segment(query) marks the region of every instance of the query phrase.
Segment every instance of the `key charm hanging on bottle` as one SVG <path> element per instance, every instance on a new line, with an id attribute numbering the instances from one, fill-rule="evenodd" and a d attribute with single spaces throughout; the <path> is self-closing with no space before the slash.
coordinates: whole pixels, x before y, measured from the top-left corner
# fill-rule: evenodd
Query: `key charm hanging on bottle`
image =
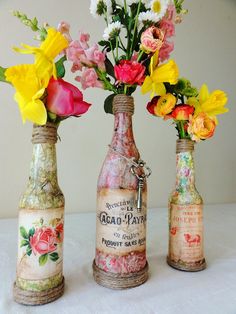
<path id="1" fill-rule="evenodd" d="M 131 169 L 132 174 L 135 175 L 138 180 L 137 199 L 137 210 L 140 212 L 142 209 L 142 202 L 143 204 L 142 197 L 142 191 L 146 180 L 151 174 L 151 169 L 148 167 L 146 165 L 144 161 L 140 160 L 137 164 L 132 166 Z M 144 166 L 147 171 L 147 173 L 144 172 Z M 138 174 L 138 171 L 136 170 L 140 169 L 140 171 L 139 172 L 142 174 Z"/>

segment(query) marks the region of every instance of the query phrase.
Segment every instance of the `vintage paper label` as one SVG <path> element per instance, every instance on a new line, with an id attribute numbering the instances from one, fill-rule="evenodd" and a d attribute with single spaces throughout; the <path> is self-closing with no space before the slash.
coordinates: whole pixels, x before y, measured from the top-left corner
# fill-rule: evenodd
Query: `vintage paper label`
<path id="1" fill-rule="evenodd" d="M 24 209 L 20 209 L 19 216 L 18 256 L 17 265 L 17 277 L 23 280 L 42 281 L 62 273 L 63 261 L 63 248 L 64 226 L 64 208 L 55 208 L 57 209 L 38 210 Z"/>
<path id="2" fill-rule="evenodd" d="M 146 192 L 143 192 L 143 205 L 141 210 L 137 210 L 137 191 L 124 189 L 125 190 L 117 189 L 101 189 L 98 194 L 97 205 L 97 237 L 96 242 L 98 250 L 107 254 L 121 255 L 125 255 L 131 252 L 137 251 L 141 252 L 145 250 L 146 244 Z"/>
<path id="3" fill-rule="evenodd" d="M 178 205 L 170 204 L 170 229 L 169 258 L 174 261 L 177 262 L 181 261 L 185 263 L 192 263 L 200 261 L 204 258 L 203 245 L 203 214 L 202 205 Z"/>

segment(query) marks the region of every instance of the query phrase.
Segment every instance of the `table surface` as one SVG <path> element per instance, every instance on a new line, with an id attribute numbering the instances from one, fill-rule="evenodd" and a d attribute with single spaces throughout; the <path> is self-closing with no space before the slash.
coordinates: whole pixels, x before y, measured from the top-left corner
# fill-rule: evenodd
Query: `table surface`
<path id="1" fill-rule="evenodd" d="M 66 215 L 64 258 L 64 273 L 66 281 L 65 293 L 63 297 L 53 303 L 37 307 L 23 306 L 15 303 L 12 298 L 12 284 L 15 278 L 16 257 L 17 219 L 8 219 L 0 220 L 0 314 L 58 313 L 65 314 L 147 314 L 236 314 L 236 238 L 235 234 L 236 228 L 236 204 L 217 205 L 205 206 L 204 211 L 205 237 L 205 254 L 207 261 L 207 269 L 201 272 L 195 273 L 182 272 L 169 267 L 166 263 L 168 231 L 167 209 L 149 209 L 148 218 L 148 228 L 147 245 L 148 259 L 150 267 L 150 277 L 146 284 L 139 287 L 123 291 L 115 291 L 104 288 L 96 284 L 93 280 L 91 264 L 94 257 L 95 229 L 95 213 L 75 214 Z"/>

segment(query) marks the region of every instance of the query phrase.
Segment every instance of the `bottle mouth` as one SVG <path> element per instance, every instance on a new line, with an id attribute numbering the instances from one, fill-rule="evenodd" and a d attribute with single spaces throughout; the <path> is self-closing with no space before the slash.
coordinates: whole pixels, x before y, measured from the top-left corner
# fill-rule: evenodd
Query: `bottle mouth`
<path id="1" fill-rule="evenodd" d="M 120 113 L 127 113 L 131 115 L 135 114 L 134 113 L 134 100 L 132 96 L 129 96 L 122 94 L 118 95 L 116 95 L 113 100 L 113 114 Z"/>
<path id="2" fill-rule="evenodd" d="M 57 126 L 54 124 L 49 122 L 42 126 L 33 124 L 32 143 L 35 144 L 40 144 L 45 143 L 56 144 L 58 136 L 57 135 Z"/>
<path id="3" fill-rule="evenodd" d="M 176 143 L 176 152 L 177 154 L 183 152 L 193 152 L 194 150 L 194 142 L 192 140 L 186 139 L 178 139 Z"/>

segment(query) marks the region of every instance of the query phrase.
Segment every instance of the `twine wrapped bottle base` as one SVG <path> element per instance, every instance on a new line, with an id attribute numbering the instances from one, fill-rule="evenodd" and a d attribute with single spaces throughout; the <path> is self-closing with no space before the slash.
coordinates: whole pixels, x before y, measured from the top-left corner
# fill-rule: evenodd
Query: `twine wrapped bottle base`
<path id="1" fill-rule="evenodd" d="M 168 258 L 170 257 L 167 257 L 167 262 L 169 266 L 178 270 L 190 272 L 196 272 L 204 270 L 206 267 L 206 262 L 204 258 L 199 265 L 193 265 L 195 266 L 189 265 L 190 266 L 184 265 L 180 265 L 180 264 L 173 261 Z"/>
<path id="2" fill-rule="evenodd" d="M 119 275 L 121 274 L 115 274 L 110 272 L 106 272 L 97 267 L 97 266 L 94 259 L 93 266 L 93 273 L 94 279 L 98 284 L 107 288 L 113 289 L 116 290 L 120 290 L 132 288 L 139 286 L 143 284 L 147 281 L 148 277 L 148 262 L 145 267 L 145 268 L 140 271 L 135 273 L 125 274 Z"/>
<path id="3" fill-rule="evenodd" d="M 63 279 L 62 283 L 58 286 L 54 288 L 44 291 L 40 292 L 32 291 L 27 291 L 20 288 L 16 286 L 16 283 L 14 283 L 13 291 L 14 299 L 16 302 L 24 305 L 41 305 L 49 303 L 54 301 L 62 296 L 64 292 L 64 276 Z"/>

